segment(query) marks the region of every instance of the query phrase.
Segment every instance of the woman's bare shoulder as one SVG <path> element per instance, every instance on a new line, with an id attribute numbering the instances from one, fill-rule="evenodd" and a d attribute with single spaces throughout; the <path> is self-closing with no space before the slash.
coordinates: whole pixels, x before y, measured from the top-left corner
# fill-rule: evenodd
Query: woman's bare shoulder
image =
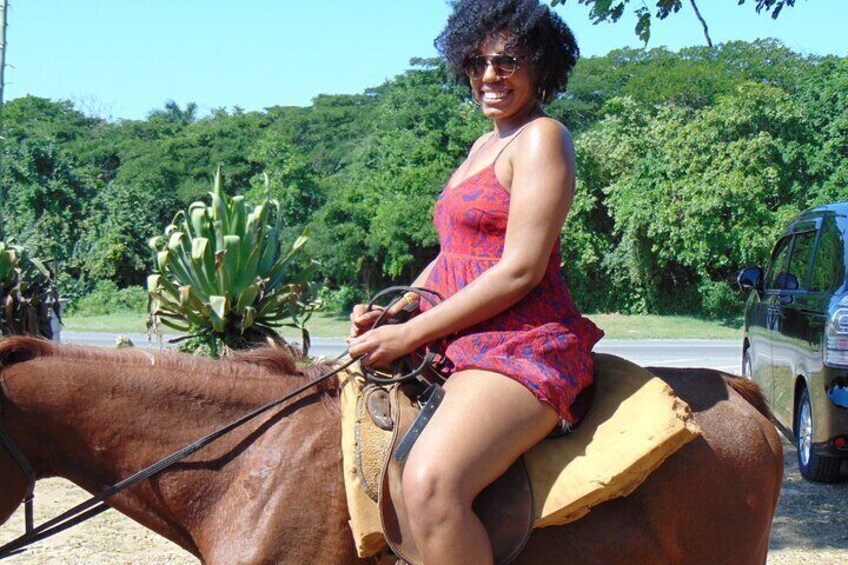
<path id="1" fill-rule="evenodd" d="M 525 141 L 534 142 L 542 142 L 548 144 L 571 144 L 571 135 L 567 127 L 558 120 L 547 116 L 543 116 L 534 120 L 527 125 L 524 133 Z"/>
<path id="2" fill-rule="evenodd" d="M 514 157 L 519 161 L 525 161 L 529 163 L 535 163 L 539 160 L 547 160 L 553 158 L 565 158 L 569 160 L 574 150 L 571 136 L 566 126 L 556 119 L 545 116 L 534 120 L 527 125 L 525 130 L 522 134 L 515 152 Z"/>

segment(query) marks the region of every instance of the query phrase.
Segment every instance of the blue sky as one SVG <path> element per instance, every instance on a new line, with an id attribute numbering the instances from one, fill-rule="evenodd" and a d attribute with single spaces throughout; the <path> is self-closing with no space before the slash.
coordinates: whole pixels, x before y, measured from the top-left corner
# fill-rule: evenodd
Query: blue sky
<path id="1" fill-rule="evenodd" d="M 220 106 L 259 110 L 272 105 L 308 105 L 316 94 L 354 94 L 403 72 L 411 58 L 436 56 L 432 41 L 444 25 L 449 10 L 444 0 L 240 0 L 9 0 L 6 100 L 29 94 L 56 99 L 68 99 L 88 113 L 105 118 L 141 119 L 171 98 L 182 105 L 193 100 L 203 113 Z M 797 0 L 794 8 L 787 8 L 777 21 L 755 12 L 753 0 L 739 7 L 736 0 L 699 0 L 714 43 L 774 36 L 799 53 L 848 55 L 848 44 L 844 40 L 844 28 L 848 20 L 848 0 Z M 617 47 L 641 47 L 632 30 L 636 19 L 628 14 L 617 24 L 590 25 L 587 8 L 572 0 L 556 9 L 573 28 L 584 56 L 602 55 Z M 682 11 L 663 22 L 655 21 L 650 47 L 665 45 L 674 50 L 704 43 L 703 33 L 687 1 Z"/>

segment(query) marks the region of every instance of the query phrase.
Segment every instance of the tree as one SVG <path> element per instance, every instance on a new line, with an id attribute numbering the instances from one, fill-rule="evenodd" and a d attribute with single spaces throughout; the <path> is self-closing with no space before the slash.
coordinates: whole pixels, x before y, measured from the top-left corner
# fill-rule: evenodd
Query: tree
<path id="1" fill-rule="evenodd" d="M 547 107 L 548 113 L 564 122 L 574 134 L 578 135 L 604 118 L 604 106 L 611 98 L 628 96 L 639 104 L 648 106 L 671 105 L 699 109 L 714 105 L 719 97 L 733 93 L 740 82 L 751 81 L 777 86 L 792 94 L 807 90 L 806 77 L 816 72 L 821 58 L 804 56 L 792 51 L 773 38 L 751 42 L 731 41 L 711 49 L 705 46 L 689 47 L 673 53 L 664 47 L 649 49 L 618 48 L 604 56 L 580 59 L 566 92 Z"/>
<path id="2" fill-rule="evenodd" d="M 148 240 L 161 231 L 161 226 L 166 224 L 180 204 L 173 194 L 166 190 L 159 191 L 147 184 L 137 183 L 126 185 L 113 180 L 93 198 L 90 212 L 81 225 L 83 234 L 77 247 L 74 259 L 87 285 L 94 281 L 109 280 L 121 287 L 144 284 L 144 275 L 150 265 L 150 252 L 146 244 Z"/>
<path id="3" fill-rule="evenodd" d="M 29 248 L 35 255 L 54 262 L 62 285 L 73 285 L 77 274 L 70 271 L 75 244 L 80 239 L 80 228 L 92 195 L 92 187 L 75 171 L 75 163 L 54 144 L 40 140 L 27 140 L 16 144 L 6 144 L 0 157 L 2 164 L 0 171 L 0 205 L 7 235 L 14 237 L 19 244 Z"/>
<path id="4" fill-rule="evenodd" d="M 7 49 L 6 35 L 8 22 L 7 20 L 8 4 L 7 0 L 0 0 L 2 7 L 0 7 L 0 136 L 2 136 L 2 108 L 4 100 L 5 74 L 5 65 Z"/>
<path id="5" fill-rule="evenodd" d="M 721 97 L 715 106 L 694 112 L 685 108 L 665 107 L 652 114 L 641 109 L 629 99 L 617 99 L 610 103 L 610 117 L 580 140 L 608 171 L 599 182 L 613 181 L 602 189 L 608 212 L 614 223 L 615 242 L 605 260 L 611 287 L 622 296 L 620 302 L 628 310 L 647 312 L 699 311 L 713 316 L 738 311 L 739 305 L 732 282 L 740 265 L 762 263 L 778 231 L 811 200 L 807 159 L 814 151 L 804 113 L 798 101 L 777 87 L 745 82 L 734 94 Z"/>
<path id="6" fill-rule="evenodd" d="M 291 144 L 285 135 L 278 130 L 267 131 L 263 138 L 253 143 L 253 148 L 248 157 L 263 173 L 252 178 L 250 190 L 246 192 L 246 197 L 258 202 L 263 195 L 265 188 L 263 181 L 265 174 L 270 180 L 271 196 L 279 202 L 284 225 L 290 230 L 300 231 L 311 220 L 314 213 L 326 200 L 323 189 L 310 166 L 309 158 Z"/>
<path id="7" fill-rule="evenodd" d="M 5 103 L 4 111 L 5 138 L 11 142 L 21 142 L 27 139 L 37 139 L 60 144 L 65 148 L 73 142 L 86 139 L 94 128 L 100 124 L 99 120 L 88 118 L 74 108 L 72 103 L 66 100 L 54 101 L 44 98 L 28 95 Z"/>
<path id="8" fill-rule="evenodd" d="M 169 104 L 146 119 L 109 123 L 84 115 L 69 102 L 28 96 L 6 103 L 6 136 L 0 180 L 1 235 L 27 245 L 40 257 L 57 259 L 63 296 L 75 296 L 107 278 L 122 287 L 142 281 L 150 258 L 142 242 L 209 189 L 209 173 L 222 163 L 227 185 L 255 202 L 264 198 L 262 175 L 268 173 L 286 237 L 293 240 L 307 225 L 312 231 L 308 254 L 322 260 L 321 275 L 347 297 L 390 284 L 409 281 L 437 253 L 438 239 L 432 223 L 433 203 L 451 172 L 489 123 L 437 60 L 416 60 L 406 73 L 356 95 L 319 95 L 309 107 L 274 107 L 261 112 L 217 109 L 199 118 L 196 108 Z M 720 313 L 737 307 L 729 282 L 740 265 L 764 262 L 773 236 L 791 213 L 810 205 L 848 198 L 848 69 L 845 58 L 801 55 L 772 39 L 683 49 L 622 49 L 579 61 L 565 94 L 546 108 L 572 130 L 577 154 L 577 197 L 562 236 L 563 271 L 581 308 L 597 311 Z"/>
<path id="9" fill-rule="evenodd" d="M 416 60 L 413 68 L 375 91 L 376 103 L 369 116 L 372 121 L 369 128 L 361 132 L 349 157 L 350 163 L 333 178 L 327 194 L 327 203 L 316 214 L 314 234 L 315 251 L 330 282 L 350 284 L 354 281 L 370 290 L 395 280 L 410 281 L 435 254 L 438 241 L 432 223 L 432 207 L 450 172 L 461 160 L 473 142 L 486 129 L 486 121 L 467 99 L 467 90 L 451 81 L 443 64 L 436 60 Z"/>
<path id="10" fill-rule="evenodd" d="M 590 6 L 590 18 L 594 24 L 605 22 L 616 22 L 622 17 L 626 6 L 631 0 L 577 0 L 578 4 Z M 635 31 L 638 36 L 646 45 L 650 38 L 652 17 L 651 10 L 644 4 L 634 10 L 637 20 Z M 776 19 L 785 6 L 794 6 L 795 0 L 754 0 L 757 13 L 764 11 L 771 14 L 772 18 Z M 670 15 L 680 11 L 684 0 L 657 0 L 655 17 L 660 20 L 664 20 Z M 702 26 L 708 46 L 713 47 L 706 22 L 702 16 L 695 0 L 688 0 Z M 565 5 L 567 0 L 551 0 L 551 6 Z M 744 4 L 746 0 L 738 0 L 739 5 Z"/>
<path id="11" fill-rule="evenodd" d="M 368 89 L 365 94 L 349 95 L 318 95 L 309 108 L 287 107 L 273 107 L 268 109 L 269 134 L 299 149 L 304 155 L 308 155 L 312 169 L 320 178 L 335 175 L 351 162 L 352 156 L 356 154 L 362 140 L 380 125 L 374 121 L 373 114 L 381 98 L 381 93 L 385 87 Z"/>
<path id="12" fill-rule="evenodd" d="M 813 149 L 810 153 L 811 192 L 814 196 L 813 203 L 818 204 L 848 199 L 848 104 L 845 94 L 848 89 L 848 68 L 844 59 L 829 57 L 804 76 L 804 84 L 799 90 L 799 102 L 804 106 L 804 112 L 814 138 Z"/>
<path id="13" fill-rule="evenodd" d="M 147 118 L 151 120 L 162 120 L 174 123 L 179 126 L 183 127 L 195 122 L 197 118 L 197 111 L 198 107 L 196 103 L 192 102 L 187 103 L 185 109 L 180 108 L 179 104 L 173 100 L 170 100 L 165 103 L 164 108 L 151 111 Z"/>

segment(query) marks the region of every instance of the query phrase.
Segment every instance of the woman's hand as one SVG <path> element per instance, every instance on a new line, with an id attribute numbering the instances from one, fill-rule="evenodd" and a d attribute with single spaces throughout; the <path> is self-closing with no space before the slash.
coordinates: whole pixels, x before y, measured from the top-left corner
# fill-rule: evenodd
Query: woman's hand
<path id="1" fill-rule="evenodd" d="M 396 324 L 394 325 L 386 325 L 377 327 L 349 340 L 349 354 L 353 359 L 365 354 L 365 356 L 361 361 L 362 365 L 384 366 L 416 348 L 416 344 L 411 339 L 408 324 Z"/>
<path id="2" fill-rule="evenodd" d="M 374 306 L 369 310 L 367 304 L 357 304 L 354 307 L 350 316 L 351 328 L 349 336 L 353 338 L 363 334 L 372 328 L 374 324 L 385 310 L 385 308 L 378 306 Z M 409 293 L 400 300 L 395 303 L 384 317 L 384 322 L 400 314 L 404 316 L 398 321 L 406 321 L 408 318 L 413 317 L 418 313 L 418 307 L 419 297 L 413 293 Z"/>
<path id="3" fill-rule="evenodd" d="M 375 322 L 382 313 L 384 309 L 378 306 L 372 308 L 372 310 L 368 310 L 368 305 L 364 304 L 356 304 L 353 308 L 350 318 L 351 323 L 350 338 L 354 338 L 361 335 L 371 329 Z"/>

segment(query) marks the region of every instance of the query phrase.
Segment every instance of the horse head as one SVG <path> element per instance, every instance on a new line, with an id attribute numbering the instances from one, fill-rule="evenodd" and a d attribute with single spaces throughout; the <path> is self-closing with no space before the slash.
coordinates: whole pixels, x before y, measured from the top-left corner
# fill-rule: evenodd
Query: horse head
<path id="1" fill-rule="evenodd" d="M 16 442 L 10 430 L 12 417 L 9 413 L 13 403 L 9 396 L 6 380 L 6 371 L 16 364 L 52 352 L 52 344 L 42 340 L 23 337 L 15 337 L 0 341 L 0 478 L 5 486 L 0 493 L 0 524 L 5 523 L 25 499 L 28 488 L 28 476 L 22 465 L 14 457 L 8 441 Z"/>
<path id="2" fill-rule="evenodd" d="M 0 479 L 4 483 L 4 487 L 0 492 L 0 525 L 5 523 L 23 502 L 26 495 L 27 487 L 27 482 L 23 473 L 17 463 L 11 456 L 5 447 L 0 446 Z"/>

